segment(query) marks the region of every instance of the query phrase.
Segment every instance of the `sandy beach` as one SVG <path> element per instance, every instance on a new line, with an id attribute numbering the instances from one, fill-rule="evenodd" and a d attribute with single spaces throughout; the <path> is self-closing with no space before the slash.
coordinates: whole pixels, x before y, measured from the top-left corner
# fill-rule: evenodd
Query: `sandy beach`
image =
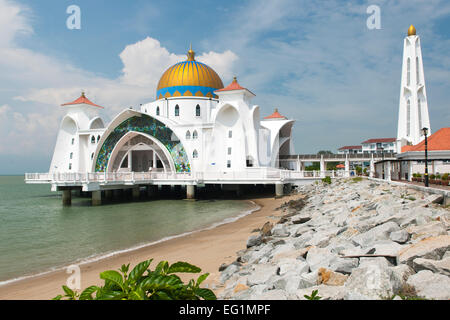
<path id="1" fill-rule="evenodd" d="M 160 260 L 166 260 L 172 263 L 179 261 L 185 261 L 198 266 L 202 269 L 202 274 L 209 271 L 210 275 L 205 283 L 210 285 L 218 280 L 220 274 L 218 268 L 223 263 L 230 263 L 236 259 L 236 252 L 245 248 L 247 239 L 255 228 L 260 228 L 266 221 L 277 222 L 282 211 L 275 211 L 281 204 L 294 198 L 299 198 L 298 194 L 276 199 L 273 197 L 250 199 L 262 208 L 236 221 L 221 225 L 213 229 L 199 231 L 182 237 L 176 238 L 135 250 L 115 255 L 101 260 L 80 265 L 81 273 L 81 285 L 82 289 L 91 285 L 102 285 L 103 281 L 98 277 L 101 272 L 107 270 L 116 270 L 123 264 L 131 264 L 130 269 L 136 264 L 144 260 L 154 258 L 151 268 L 153 269 Z M 69 276 L 64 269 L 14 282 L 0 286 L 0 300 L 47 300 L 63 293 L 61 286 L 65 284 Z M 198 274 L 187 274 L 183 279 L 197 278 Z"/>

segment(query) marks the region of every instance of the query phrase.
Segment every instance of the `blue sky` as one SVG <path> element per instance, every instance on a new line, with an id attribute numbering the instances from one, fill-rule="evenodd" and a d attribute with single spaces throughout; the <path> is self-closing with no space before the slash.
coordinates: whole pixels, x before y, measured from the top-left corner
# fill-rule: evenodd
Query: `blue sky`
<path id="1" fill-rule="evenodd" d="M 77 98 L 81 90 L 85 90 L 91 100 L 105 107 L 104 115 L 108 120 L 122 108 L 154 100 L 155 86 L 164 69 L 183 58 L 191 41 L 198 58 L 216 69 L 226 85 L 236 74 L 240 83 L 257 95 L 253 102 L 261 107 L 263 115 L 270 114 L 276 106 L 282 114 L 297 120 L 294 130 L 295 148 L 298 153 L 314 153 L 320 150 L 335 150 L 341 146 L 357 144 L 369 138 L 396 136 L 403 40 L 410 24 L 414 24 L 421 39 L 432 131 L 450 125 L 450 102 L 450 3 L 444 0 L 374 1 L 302 1 L 298 0 L 236 1 L 104 1 L 94 0 L 50 1 L 0 0 L 0 135 L 0 174 L 47 171 L 50 161 L 62 112 L 60 104 Z M 66 7 L 74 4 L 81 8 L 81 30 L 66 29 Z M 368 5 L 379 5 L 381 12 L 381 30 L 369 30 L 366 25 Z"/>

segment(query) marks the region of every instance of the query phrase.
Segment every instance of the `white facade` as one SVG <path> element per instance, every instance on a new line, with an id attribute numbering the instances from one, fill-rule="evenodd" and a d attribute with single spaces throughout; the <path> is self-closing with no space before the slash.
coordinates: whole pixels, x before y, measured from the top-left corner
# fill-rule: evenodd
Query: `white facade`
<path id="1" fill-rule="evenodd" d="M 261 119 L 260 106 L 250 104 L 254 94 L 238 85 L 236 78 L 231 85 L 223 89 L 213 91 L 213 96 L 175 95 L 163 97 L 140 106 L 140 110 L 126 109 L 121 112 L 105 127 L 102 120 L 98 115 L 99 108 L 82 95 L 79 99 L 63 106 L 68 111 L 62 120 L 49 173 L 68 172 L 76 173 L 97 172 L 146 172 L 151 171 L 178 172 L 207 172 L 233 173 L 249 171 L 259 168 L 279 167 L 278 155 L 293 155 L 292 127 L 295 121 L 284 118 Z M 202 87 L 196 83 L 188 88 Z M 194 61 L 192 52 L 190 59 L 186 63 Z"/>
<path id="2" fill-rule="evenodd" d="M 382 151 L 386 153 L 397 153 L 397 145 L 394 138 L 393 141 L 377 141 L 374 139 L 375 141 L 364 142 L 360 145 L 362 145 L 362 153 L 373 153 L 382 152 Z"/>
<path id="3" fill-rule="evenodd" d="M 397 143 L 397 148 L 400 152 L 401 146 L 409 144 L 415 145 L 422 141 L 424 137 L 421 129 L 425 127 L 428 128 L 428 134 L 431 135 L 427 98 L 421 48 L 420 38 L 416 33 L 415 29 L 412 25 L 408 32 L 408 36 L 404 39 L 403 58 L 400 95 L 399 104 Z"/>

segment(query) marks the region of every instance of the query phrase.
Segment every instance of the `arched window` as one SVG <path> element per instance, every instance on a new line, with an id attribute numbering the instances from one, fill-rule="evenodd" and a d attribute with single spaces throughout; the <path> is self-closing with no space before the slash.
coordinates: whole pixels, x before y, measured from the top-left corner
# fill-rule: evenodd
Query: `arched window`
<path id="1" fill-rule="evenodd" d="M 91 161 L 94 157 L 94 153 L 92 153 L 91 156 Z"/>
<path id="2" fill-rule="evenodd" d="M 410 58 L 408 58 L 407 61 L 407 84 L 409 87 L 410 83 L 410 63 L 411 65 L 410 60 Z"/>
<path id="3" fill-rule="evenodd" d="M 422 123 L 422 118 L 421 101 L 419 97 L 418 102 L 418 115 L 419 125 L 419 129 L 421 129 L 423 128 Z M 424 131 L 420 130 L 421 134 L 422 136 Z"/>
<path id="4" fill-rule="evenodd" d="M 197 150 L 194 150 L 193 153 L 193 158 L 196 159 L 198 158 L 198 154 Z"/>
<path id="5" fill-rule="evenodd" d="M 193 139 L 197 139 L 198 138 L 198 134 L 196 130 L 194 130 L 193 135 L 192 134 Z"/>
<path id="6" fill-rule="evenodd" d="M 420 58 L 416 57 L 416 84 L 419 84 L 420 83 L 419 78 L 419 59 Z"/>
<path id="7" fill-rule="evenodd" d="M 159 106 L 157 106 L 156 111 L 156 115 L 159 116 L 160 114 L 160 110 Z"/>
<path id="8" fill-rule="evenodd" d="M 411 110 L 410 101 L 408 98 L 407 103 L 407 136 L 410 136 L 410 130 L 411 132 L 410 128 L 411 122 L 410 124 L 411 116 Z"/>
<path id="9" fill-rule="evenodd" d="M 69 170 L 72 170 L 72 165 L 73 164 L 69 163 Z"/>
<path id="10" fill-rule="evenodd" d="M 196 111 L 196 116 L 199 117 L 201 116 L 201 110 L 199 105 L 196 106 L 196 110 L 195 113 Z"/>
<path id="11" fill-rule="evenodd" d="M 97 143 L 98 143 L 100 139 L 100 135 L 98 135 L 97 138 Z"/>
<path id="12" fill-rule="evenodd" d="M 186 138 L 188 141 L 191 137 L 191 134 L 189 130 L 186 132 Z"/>
<path id="13" fill-rule="evenodd" d="M 179 116 L 180 113 L 180 109 L 178 105 L 176 105 L 175 108 L 175 116 Z"/>
<path id="14" fill-rule="evenodd" d="M 70 159 L 73 159 L 73 152 L 71 152 L 70 155 Z"/>
<path id="15" fill-rule="evenodd" d="M 91 143 L 95 143 L 96 139 L 95 141 L 95 136 L 92 136 L 91 139 Z"/>
<path id="16" fill-rule="evenodd" d="M 75 139 L 73 138 L 72 137 L 71 144 L 74 145 L 74 143 Z"/>

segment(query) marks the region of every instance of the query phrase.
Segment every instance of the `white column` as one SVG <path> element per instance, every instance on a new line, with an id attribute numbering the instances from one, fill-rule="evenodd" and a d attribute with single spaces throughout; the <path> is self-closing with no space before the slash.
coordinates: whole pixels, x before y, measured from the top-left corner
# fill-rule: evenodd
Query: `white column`
<path id="1" fill-rule="evenodd" d="M 323 179 L 325 177 L 325 173 L 326 169 L 325 163 L 323 157 L 323 155 L 321 155 L 320 166 L 320 175 Z"/>
<path id="2" fill-rule="evenodd" d="M 153 168 L 157 168 L 157 160 L 156 153 L 153 149 Z"/>
<path id="3" fill-rule="evenodd" d="M 347 153 L 346 155 L 345 164 L 345 177 L 350 177 L 350 164 Z"/>
<path id="4" fill-rule="evenodd" d="M 375 168 L 374 163 L 373 154 L 371 154 L 370 167 L 369 172 L 369 176 L 373 178 L 375 174 Z"/>
<path id="5" fill-rule="evenodd" d="M 389 161 L 387 161 L 386 164 L 387 167 L 385 171 L 385 176 L 387 181 L 391 181 L 391 162 Z"/>
<path id="6" fill-rule="evenodd" d="M 132 170 L 132 151 L 130 150 L 128 154 L 128 168 L 131 173 Z"/>

